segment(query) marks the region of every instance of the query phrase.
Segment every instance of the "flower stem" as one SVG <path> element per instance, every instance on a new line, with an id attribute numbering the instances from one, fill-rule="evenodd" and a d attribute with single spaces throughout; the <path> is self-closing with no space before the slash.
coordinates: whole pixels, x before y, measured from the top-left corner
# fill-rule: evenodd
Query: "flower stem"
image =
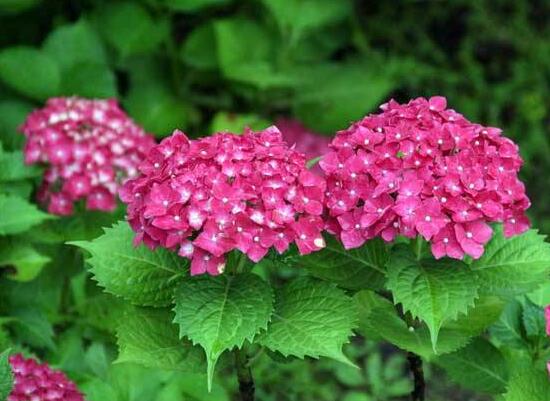
<path id="1" fill-rule="evenodd" d="M 407 358 L 411 372 L 413 376 L 414 382 L 414 387 L 411 393 L 411 397 L 412 401 L 425 401 L 425 381 L 424 377 L 423 364 L 422 360 L 420 356 L 411 352 L 407 352 Z"/>
<path id="2" fill-rule="evenodd" d="M 254 401 L 255 397 L 255 387 L 251 369 L 248 362 L 248 358 L 245 347 L 241 349 L 237 349 L 234 351 L 235 357 L 235 364 L 237 372 L 237 376 L 239 384 L 240 400 L 243 401 Z"/>

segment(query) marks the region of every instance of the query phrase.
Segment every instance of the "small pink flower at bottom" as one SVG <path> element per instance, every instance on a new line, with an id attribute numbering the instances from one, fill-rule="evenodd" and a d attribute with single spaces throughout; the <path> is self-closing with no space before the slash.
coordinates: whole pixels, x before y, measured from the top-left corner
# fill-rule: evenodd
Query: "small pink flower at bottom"
<path id="1" fill-rule="evenodd" d="M 9 360 L 14 377 L 14 386 L 6 401 L 84 401 L 84 397 L 79 391 L 74 383 L 68 379 L 63 372 L 51 369 L 47 364 L 41 364 L 32 358 L 26 359 L 20 354 L 9 357 Z"/>
<path id="2" fill-rule="evenodd" d="M 549 337 L 550 335 L 550 305 L 545 307 L 545 311 L 546 327 L 546 332 Z"/>

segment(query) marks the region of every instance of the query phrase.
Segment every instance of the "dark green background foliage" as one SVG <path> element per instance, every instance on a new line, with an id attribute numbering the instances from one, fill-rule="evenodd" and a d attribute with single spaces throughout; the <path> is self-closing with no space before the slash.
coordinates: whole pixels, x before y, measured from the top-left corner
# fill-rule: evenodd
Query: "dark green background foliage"
<path id="1" fill-rule="evenodd" d="M 52 96 L 118 97 L 131 116 L 159 138 L 179 127 L 192 136 L 202 136 L 221 129 L 240 131 L 245 124 L 262 128 L 282 116 L 292 116 L 319 133 L 330 135 L 371 111 L 392 96 L 401 102 L 415 96 L 445 95 L 451 106 L 476 122 L 500 127 L 520 145 L 525 164 L 522 174 L 533 204 L 530 214 L 543 233 L 550 230 L 550 0 L 359 1 L 345 0 L 145 0 L 139 1 L 73 0 L 0 0 L 0 194 L 14 194 L 28 199 L 39 172 L 21 165 L 22 137 L 15 132 L 27 113 Z M 0 278 L 0 352 L 9 346 L 51 360 L 55 366 L 63 368 L 87 390 L 91 400 L 226 400 L 237 388 L 226 360 L 219 359 L 219 378 L 210 396 L 206 395 L 202 368 L 192 374 L 148 370 L 132 365 L 110 365 L 116 354 L 113 324 L 123 311 L 114 298 L 94 286 L 82 270 L 82 256 L 74 249 L 53 246 L 63 241 L 94 238 L 99 234 L 95 216 L 72 218 L 71 237 L 63 238 L 68 226 L 47 220 L 29 233 L 26 226 L 8 233 L 22 237 L 0 238 L 0 247 L 8 249 L 10 241 L 23 240 L 29 246 L 15 253 L 0 252 L 0 262 L 23 267 L 29 277 L 14 277 L 21 282 L 40 275 L 28 284 Z M 358 340 L 345 351 L 364 370 L 360 371 L 332 361 L 290 361 L 275 368 L 276 355 L 258 355 L 255 368 L 260 400 L 332 400 L 359 401 L 402 400 L 411 389 L 404 354 L 391 347 Z M 503 345 L 532 347 L 528 324 L 517 316 L 529 314 L 530 300 L 509 306 L 492 333 Z M 460 355 L 454 355 L 427 369 L 431 400 L 486 400 L 454 387 L 438 367 L 457 366 Z M 499 326 L 517 327 L 517 338 L 499 337 Z M 539 306 L 548 300 L 547 289 L 530 297 Z M 46 219 L 36 209 L 31 209 L 35 224 Z M 41 267 L 49 262 L 48 273 L 39 274 Z M 102 217 L 106 226 L 111 218 Z M 4 277 L 12 272 L 2 269 Z"/>

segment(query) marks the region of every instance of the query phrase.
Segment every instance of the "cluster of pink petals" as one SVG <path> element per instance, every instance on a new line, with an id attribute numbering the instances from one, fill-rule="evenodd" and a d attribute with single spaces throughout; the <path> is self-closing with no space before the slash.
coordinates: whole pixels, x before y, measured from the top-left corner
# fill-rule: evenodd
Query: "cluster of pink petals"
<path id="1" fill-rule="evenodd" d="M 122 180 L 137 175 L 137 166 L 143 158 L 145 153 L 154 145 L 154 140 L 129 118 L 119 106 L 116 100 L 90 100 L 71 97 L 71 98 L 50 98 L 44 108 L 33 111 L 20 129 L 27 138 L 25 149 L 25 160 L 27 164 L 42 163 L 48 165 L 39 194 L 39 200 L 47 204 L 49 213 L 61 215 L 73 214 L 74 202 L 85 198 L 87 209 L 93 210 L 112 211 L 116 206 L 116 193 Z"/>
<path id="2" fill-rule="evenodd" d="M 246 131 L 241 135 L 222 133 L 196 140 L 190 140 L 179 130 L 152 149 L 139 167 L 141 174 L 138 178 L 127 181 L 120 191 L 120 197 L 128 206 L 128 221 L 137 234 L 136 243 L 143 242 L 152 249 L 158 246 L 175 250 L 181 255 L 191 260 L 191 274 L 219 274 L 224 270 L 226 254 L 236 248 L 256 263 L 263 258 L 272 246 L 281 254 L 294 242 L 300 253 L 306 254 L 325 247 L 321 232 L 324 226 L 322 215 L 326 187 L 324 179 L 306 170 L 304 155 L 287 146 L 277 128 L 271 127 L 259 132 Z"/>
<path id="3" fill-rule="evenodd" d="M 9 358 L 9 360 L 14 377 L 14 386 L 6 401 L 84 401 L 84 397 L 78 390 L 73 382 L 69 380 L 63 372 L 51 369 L 47 364 L 39 364 L 35 359 L 25 359 L 22 355 L 18 354 Z"/>
<path id="4" fill-rule="evenodd" d="M 402 105 L 392 100 L 381 106 L 382 113 L 368 116 L 336 135 L 330 146 L 332 150 L 319 162 L 327 177 L 327 206 L 329 210 L 328 229 L 338 235 L 346 248 L 360 247 L 366 240 L 379 236 L 390 242 L 398 235 L 413 238 L 419 234 L 431 243 L 432 252 L 437 259 L 446 256 L 459 259 L 466 254 L 477 259 L 484 253 L 484 246 L 492 236 L 491 222 L 503 222 L 506 237 L 524 232 L 530 226 L 524 211 L 530 206 L 524 186 L 517 176 L 522 163 L 517 146 L 509 139 L 501 136 L 501 130 L 472 123 L 459 113 L 446 107 L 446 99 L 442 97 L 418 98 Z"/>
<path id="5" fill-rule="evenodd" d="M 280 118 L 276 123 L 277 128 L 281 131 L 283 138 L 289 145 L 294 146 L 296 150 L 305 154 L 307 160 L 309 160 L 323 155 L 329 151 L 330 138 L 318 134 L 309 130 L 300 122 L 296 120 Z M 321 173 L 321 170 L 317 163 L 311 170 Z"/>
<path id="6" fill-rule="evenodd" d="M 549 337 L 550 335 L 550 305 L 548 305 L 547 307 L 546 305 L 544 312 L 545 312 L 546 326 L 546 332 Z M 550 361 L 548 362 L 547 363 L 547 368 L 549 375 L 550 373 Z"/>

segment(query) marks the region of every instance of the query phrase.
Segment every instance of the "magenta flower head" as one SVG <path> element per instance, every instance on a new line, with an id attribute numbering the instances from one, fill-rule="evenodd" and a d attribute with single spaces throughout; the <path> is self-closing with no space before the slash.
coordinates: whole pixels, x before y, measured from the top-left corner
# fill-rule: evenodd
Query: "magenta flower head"
<path id="1" fill-rule="evenodd" d="M 247 130 L 241 135 L 222 133 L 196 140 L 190 140 L 181 132 L 177 131 L 150 151 L 146 159 L 139 167 L 141 175 L 125 184 L 120 191 L 120 198 L 128 204 L 128 221 L 137 234 L 135 243 L 143 242 L 151 248 L 159 246 L 178 251 L 180 255 L 191 259 L 191 274 L 219 274 L 224 270 L 226 253 L 236 249 L 244 253 L 254 262 L 260 261 L 272 246 L 281 254 L 294 242 L 301 254 L 307 254 L 326 246 L 321 233 L 324 226 L 322 215 L 326 187 L 324 179 L 307 170 L 305 156 L 286 145 L 277 127 L 271 127 L 259 132 Z"/>
<path id="2" fill-rule="evenodd" d="M 446 107 L 446 99 L 438 96 L 428 99 L 418 98 L 402 105 L 392 100 L 381 106 L 382 112 L 376 115 L 370 115 L 339 132 L 330 145 L 332 150 L 319 162 L 327 177 L 327 205 L 330 216 L 328 223 L 329 230 L 338 235 L 346 248 L 355 248 L 377 235 L 390 242 L 399 234 L 411 238 L 420 235 L 431 243 L 432 253 L 437 259 L 445 256 L 460 259 L 466 254 L 477 259 L 484 253 L 484 246 L 492 236 L 491 222 L 504 222 L 504 235 L 511 236 L 524 232 L 530 225 L 524 211 L 530 206 L 524 186 L 517 176 L 522 163 L 517 146 L 509 139 L 500 135 L 502 130 L 473 123 L 455 111 Z"/>
<path id="3" fill-rule="evenodd" d="M 48 166 L 43 178 L 42 186 L 39 192 L 39 199 L 48 205 L 48 211 L 53 214 L 68 215 L 73 213 L 74 202 L 85 198 L 87 209 L 95 210 L 110 211 L 116 207 L 116 193 L 121 182 L 137 174 L 137 167 L 146 153 L 154 144 L 154 139 L 148 135 L 121 110 L 116 100 L 90 100 L 71 97 L 73 98 L 51 98 L 44 108 L 33 111 L 22 126 L 21 130 L 27 138 L 25 149 L 25 160 L 28 164 L 43 163 Z"/>
<path id="4" fill-rule="evenodd" d="M 9 357 L 9 360 L 14 377 L 14 386 L 6 401 L 84 401 L 84 397 L 78 390 L 75 384 L 67 378 L 63 372 L 51 369 L 47 364 L 39 364 L 35 359 L 25 359 L 22 355 L 19 354 Z"/>

